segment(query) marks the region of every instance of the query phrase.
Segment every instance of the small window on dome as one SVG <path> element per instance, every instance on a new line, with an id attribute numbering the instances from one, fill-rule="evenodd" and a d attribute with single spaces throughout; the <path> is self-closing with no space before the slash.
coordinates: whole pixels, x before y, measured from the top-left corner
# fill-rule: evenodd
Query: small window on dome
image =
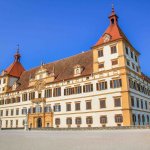
<path id="1" fill-rule="evenodd" d="M 81 74 L 83 70 L 83 67 L 79 66 L 81 65 L 76 65 L 74 68 L 74 75 L 77 76 Z"/>
<path id="2" fill-rule="evenodd" d="M 111 19 L 111 23 L 114 24 L 114 19 Z"/>

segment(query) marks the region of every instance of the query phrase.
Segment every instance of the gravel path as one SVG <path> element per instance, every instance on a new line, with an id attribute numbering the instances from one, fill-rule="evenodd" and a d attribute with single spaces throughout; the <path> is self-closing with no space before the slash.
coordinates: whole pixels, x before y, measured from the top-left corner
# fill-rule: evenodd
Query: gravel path
<path id="1" fill-rule="evenodd" d="M 150 131 L 149 129 L 141 130 L 108 130 L 86 131 L 0 131 L 0 150 L 54 150 L 150 150 Z"/>

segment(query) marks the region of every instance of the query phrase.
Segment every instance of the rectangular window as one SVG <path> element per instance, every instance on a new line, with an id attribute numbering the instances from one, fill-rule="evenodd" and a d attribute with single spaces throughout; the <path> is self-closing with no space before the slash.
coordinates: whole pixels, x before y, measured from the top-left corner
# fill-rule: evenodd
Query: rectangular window
<path id="1" fill-rule="evenodd" d="M 128 47 L 125 47 L 126 51 L 127 56 L 129 54 Z"/>
<path id="2" fill-rule="evenodd" d="M 27 108 L 25 106 L 22 110 L 22 115 L 26 115 L 27 113 Z"/>
<path id="3" fill-rule="evenodd" d="M 145 108 L 147 111 L 148 108 L 147 101 L 145 101 Z"/>
<path id="4" fill-rule="evenodd" d="M 61 110 L 61 105 L 59 104 L 55 104 L 54 107 L 54 112 L 60 112 Z"/>
<path id="5" fill-rule="evenodd" d="M 137 56 L 135 54 L 135 61 L 138 62 Z"/>
<path id="6" fill-rule="evenodd" d="M 133 70 L 135 70 L 135 66 L 132 62 L 132 66 Z"/>
<path id="7" fill-rule="evenodd" d="M 114 107 L 121 107 L 121 99 L 119 98 L 114 98 Z"/>
<path id="8" fill-rule="evenodd" d="M 99 69 L 105 68 L 104 67 L 104 61 L 103 63 L 99 63 Z"/>
<path id="9" fill-rule="evenodd" d="M 58 88 L 54 88 L 53 91 L 53 97 L 56 97 L 61 96 L 61 88 L 59 86 Z"/>
<path id="10" fill-rule="evenodd" d="M 35 99 L 35 92 L 31 92 L 30 94 L 29 92 L 29 100 Z"/>
<path id="11" fill-rule="evenodd" d="M 56 118 L 55 121 L 55 125 L 60 125 L 60 118 Z"/>
<path id="12" fill-rule="evenodd" d="M 93 124 L 93 120 L 92 116 L 88 116 L 87 118 L 86 116 L 86 124 Z"/>
<path id="13" fill-rule="evenodd" d="M 16 111 L 16 115 L 19 115 L 19 108 L 17 108 Z"/>
<path id="14" fill-rule="evenodd" d="M 131 50 L 131 58 L 133 58 L 133 52 Z"/>
<path id="15" fill-rule="evenodd" d="M 22 101 L 27 101 L 27 93 L 23 93 L 25 94 L 22 94 Z"/>
<path id="16" fill-rule="evenodd" d="M 101 108 L 106 108 L 106 101 L 107 100 L 104 99 L 100 100 L 100 108 L 103 109 Z"/>
<path id="17" fill-rule="evenodd" d="M 72 118 L 67 118 L 66 120 L 66 124 L 69 125 L 73 124 L 72 123 Z"/>
<path id="18" fill-rule="evenodd" d="M 117 53 L 117 49 L 116 46 L 112 46 L 111 49 L 111 54 Z"/>
<path id="19" fill-rule="evenodd" d="M 66 111 L 71 111 L 71 103 L 66 103 Z"/>
<path id="20" fill-rule="evenodd" d="M 131 96 L 131 106 L 134 107 L 134 98 L 135 97 Z"/>
<path id="21" fill-rule="evenodd" d="M 122 123 L 123 121 L 123 116 L 120 114 L 116 115 L 115 116 L 115 122 L 118 123 Z"/>
<path id="22" fill-rule="evenodd" d="M 99 91 L 108 89 L 107 88 L 107 81 L 102 81 L 96 84 L 98 92 Z"/>
<path id="23" fill-rule="evenodd" d="M 6 110 L 6 116 L 8 116 L 9 112 L 9 110 Z"/>
<path id="24" fill-rule="evenodd" d="M 16 120 L 16 127 L 18 127 L 18 120 Z"/>
<path id="25" fill-rule="evenodd" d="M 141 109 L 143 109 L 143 100 L 141 100 Z"/>
<path id="26" fill-rule="evenodd" d="M 137 108 L 139 108 L 139 98 L 136 98 Z"/>
<path id="27" fill-rule="evenodd" d="M 100 119 L 100 123 L 102 124 L 106 124 L 107 122 L 107 116 L 101 116 Z"/>
<path id="28" fill-rule="evenodd" d="M 79 125 L 82 123 L 81 117 L 76 117 L 75 122 L 78 126 Z"/>
<path id="29" fill-rule="evenodd" d="M 52 97 L 52 89 L 46 89 L 44 94 L 45 96 L 45 98 L 49 98 Z"/>
<path id="30" fill-rule="evenodd" d="M 3 116 L 3 110 L 0 110 L 0 116 Z"/>
<path id="31" fill-rule="evenodd" d="M 88 110 L 92 109 L 92 106 L 91 101 L 86 101 L 86 110 Z"/>
<path id="32" fill-rule="evenodd" d="M 116 59 L 114 60 L 112 60 L 112 66 L 117 65 L 118 65 L 118 60 Z"/>
<path id="33" fill-rule="evenodd" d="M 76 111 L 80 110 L 80 102 L 75 102 L 75 109 Z"/>
<path id="34" fill-rule="evenodd" d="M 127 60 L 127 66 L 131 67 L 130 66 L 130 62 L 131 61 Z"/>
<path id="35" fill-rule="evenodd" d="M 98 53 L 98 57 L 103 57 L 104 55 L 103 54 L 103 50 L 99 50 Z"/>
<path id="36" fill-rule="evenodd" d="M 93 90 L 93 84 L 88 84 L 83 86 L 83 92 L 85 93 L 94 91 Z"/>
<path id="37" fill-rule="evenodd" d="M 110 88 L 117 88 L 122 87 L 122 80 L 121 79 L 117 79 L 115 80 L 111 80 L 110 83 Z"/>

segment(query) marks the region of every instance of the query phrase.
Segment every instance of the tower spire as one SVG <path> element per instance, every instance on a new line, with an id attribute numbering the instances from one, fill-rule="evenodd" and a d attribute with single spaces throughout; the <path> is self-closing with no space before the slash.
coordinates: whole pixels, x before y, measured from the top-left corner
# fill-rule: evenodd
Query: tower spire
<path id="1" fill-rule="evenodd" d="M 20 48 L 18 43 L 17 46 L 17 50 L 15 55 L 14 56 L 15 60 L 13 61 L 17 62 L 20 62 L 20 58 L 21 56 L 19 52 Z"/>
<path id="2" fill-rule="evenodd" d="M 113 3 L 112 5 L 112 11 L 109 17 L 111 25 L 116 24 L 118 24 L 118 17 L 115 12 L 114 5 Z"/>

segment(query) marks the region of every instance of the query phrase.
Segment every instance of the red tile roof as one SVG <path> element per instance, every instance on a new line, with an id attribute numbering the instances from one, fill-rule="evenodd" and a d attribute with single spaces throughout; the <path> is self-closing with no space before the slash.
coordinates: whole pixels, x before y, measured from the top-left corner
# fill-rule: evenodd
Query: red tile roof
<path id="1" fill-rule="evenodd" d="M 55 66 L 55 70 L 54 72 L 55 76 L 55 80 L 52 82 L 57 82 L 65 80 L 69 80 L 70 79 L 75 78 L 74 75 L 74 66 L 78 65 L 77 64 L 84 67 L 83 71 L 82 72 L 80 77 L 83 76 L 87 76 L 92 74 L 93 72 L 93 54 L 92 50 L 85 52 L 71 57 L 67 58 L 54 62 L 47 64 L 46 64 L 43 66 L 46 70 L 47 68 L 48 73 L 51 73 L 54 69 Z M 17 89 L 17 90 L 21 90 L 28 89 L 29 87 L 29 82 L 30 78 L 33 78 L 34 80 L 35 74 L 38 70 L 39 70 L 41 66 L 34 68 L 28 71 L 24 71 L 20 77 L 19 82 L 18 80 L 19 85 Z"/>
<path id="2" fill-rule="evenodd" d="M 19 78 L 21 75 L 25 70 L 21 63 L 17 61 L 13 62 L 5 71 L 7 72 L 5 73 L 11 76 L 13 76 Z"/>

